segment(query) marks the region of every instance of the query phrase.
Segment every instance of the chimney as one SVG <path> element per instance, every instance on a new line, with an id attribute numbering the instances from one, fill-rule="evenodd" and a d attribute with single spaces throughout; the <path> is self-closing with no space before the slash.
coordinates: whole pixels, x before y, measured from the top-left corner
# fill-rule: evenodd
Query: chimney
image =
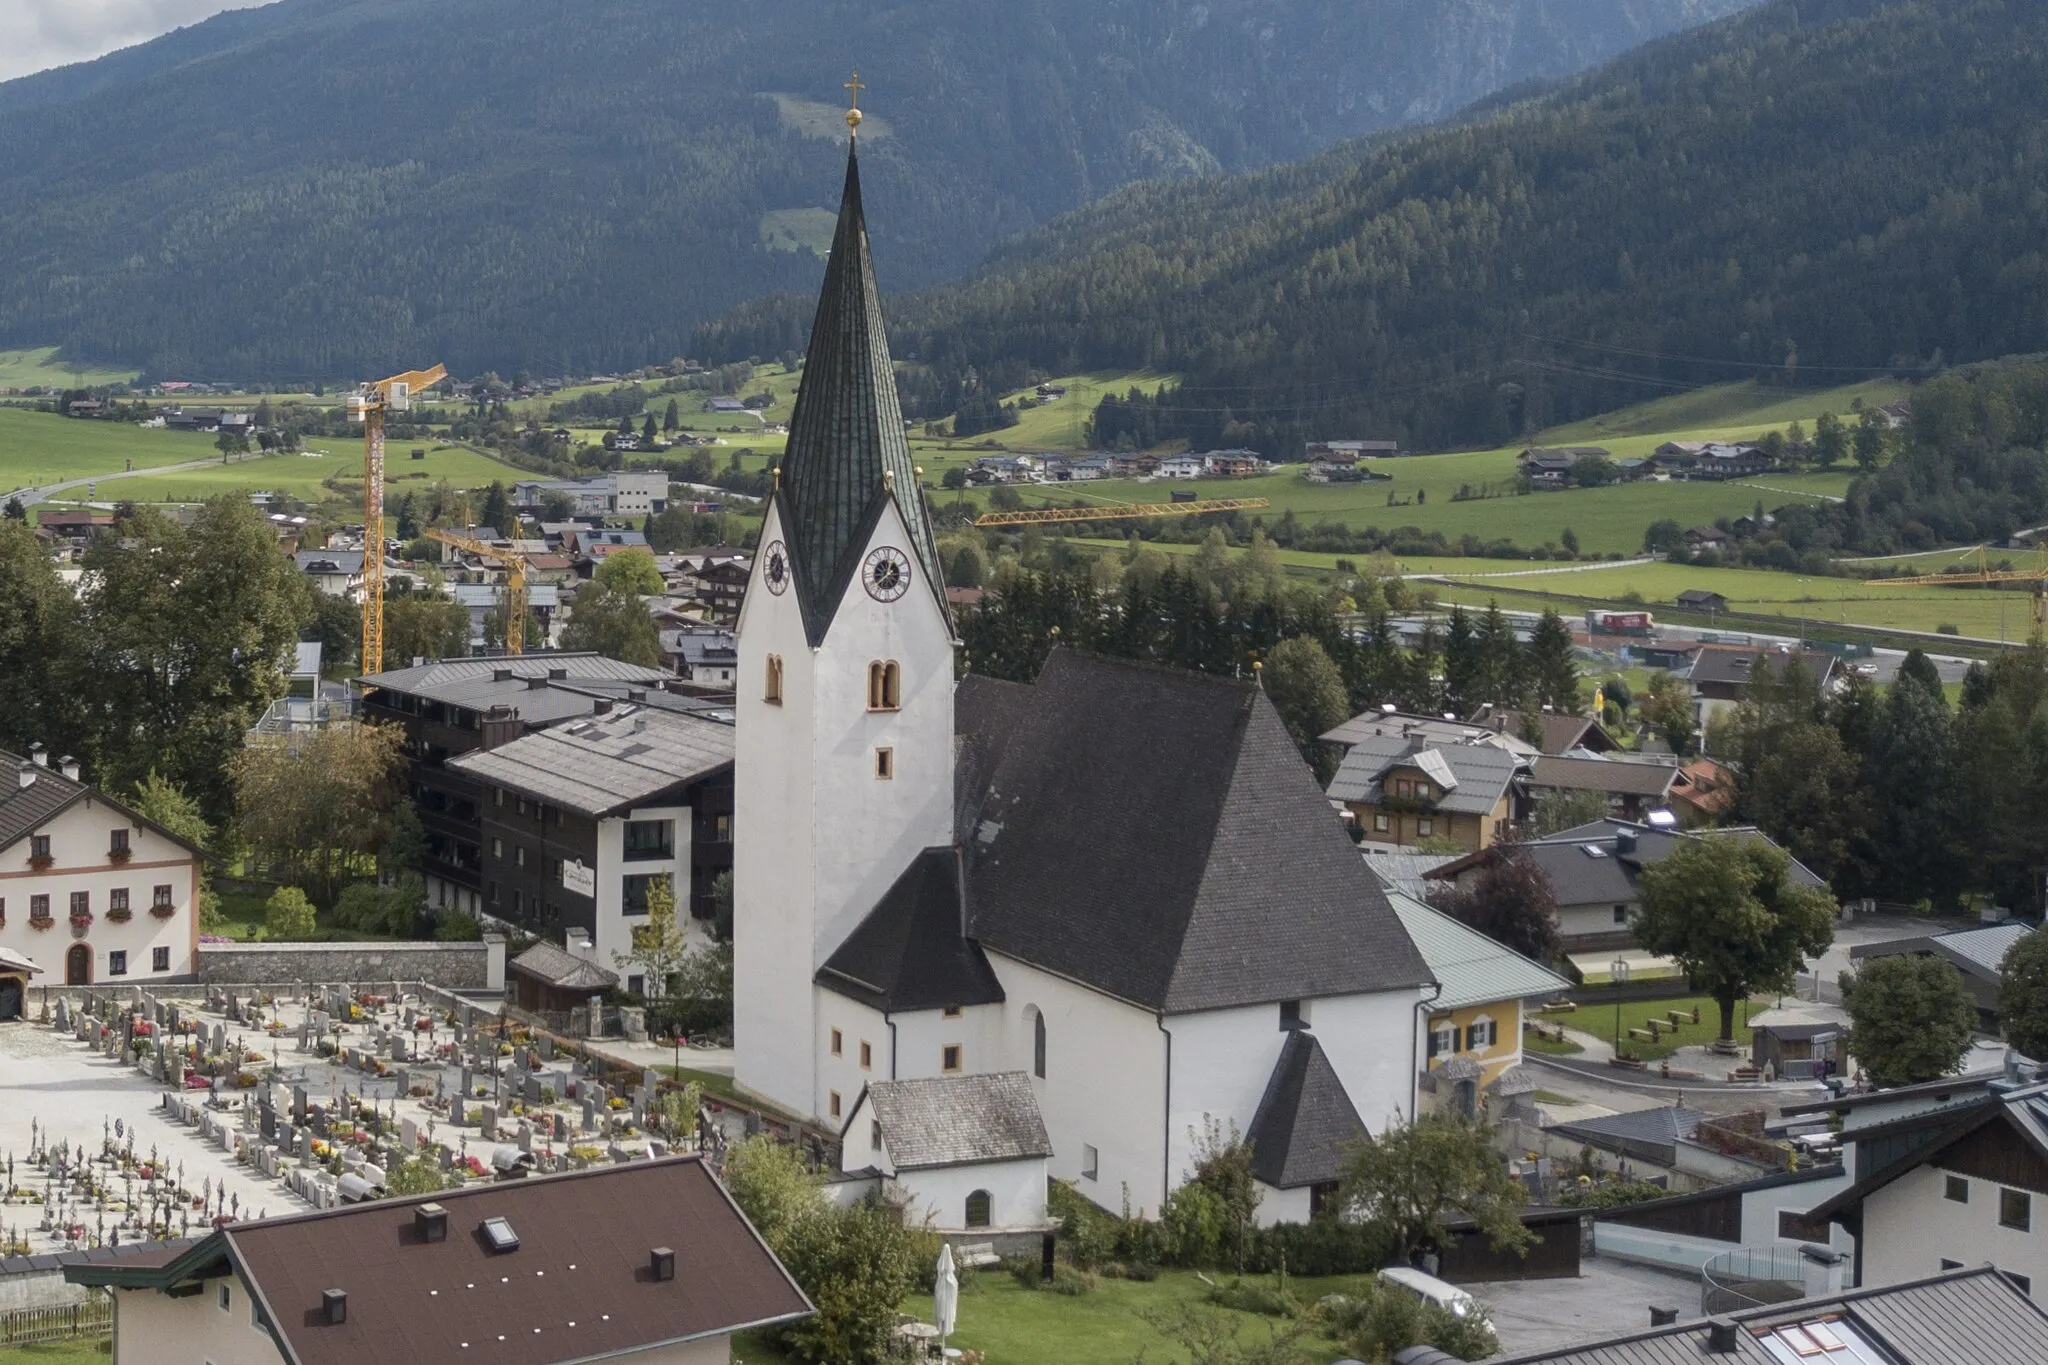
<path id="1" fill-rule="evenodd" d="M 421 1242 L 428 1243 L 446 1241 L 448 1232 L 448 1214 L 444 1207 L 437 1203 L 431 1202 L 415 1207 L 414 1226 Z"/>
<path id="2" fill-rule="evenodd" d="M 1637 834 L 1632 830 L 1618 830 L 1615 835 L 1615 851 L 1619 854 L 1634 854 L 1637 850 Z"/>
<path id="3" fill-rule="evenodd" d="M 1740 1330 L 1739 1324 L 1731 1317 L 1717 1317 L 1709 1320 L 1707 1334 L 1707 1350 L 1709 1354 L 1734 1354 L 1739 1350 Z"/>
<path id="4" fill-rule="evenodd" d="M 36 767 L 48 768 L 48 754 L 44 745 L 38 742 L 31 745 L 29 751 L 29 756 Z"/>
<path id="5" fill-rule="evenodd" d="M 337 1288 L 322 1290 L 322 1321 L 329 1325 L 343 1325 L 347 1318 L 346 1302 L 347 1298 L 345 1291 Z"/>
<path id="6" fill-rule="evenodd" d="M 511 680 L 514 672 L 509 668 L 494 668 L 492 676 L 494 682 L 502 682 Z"/>
<path id="7" fill-rule="evenodd" d="M 558 681 L 565 681 L 568 677 L 568 670 L 564 667 L 562 668 L 552 668 L 548 670 L 546 676 L 549 680 Z"/>
<path id="8" fill-rule="evenodd" d="M 672 1281 L 675 1276 L 675 1252 L 669 1247 L 655 1247 L 650 1252 L 650 1267 L 652 1279 L 657 1282 Z"/>
<path id="9" fill-rule="evenodd" d="M 537 676 L 530 676 L 525 680 L 529 690 L 545 690 L 549 684 L 549 678 Z"/>
<path id="10" fill-rule="evenodd" d="M 67 779 L 75 782 L 79 780 L 81 770 L 79 762 L 73 755 L 63 755 L 59 761 L 59 768 L 63 776 Z"/>
<path id="11" fill-rule="evenodd" d="M 35 765 L 28 761 L 21 761 L 19 769 L 19 787 L 25 789 L 33 785 L 35 778 Z"/>

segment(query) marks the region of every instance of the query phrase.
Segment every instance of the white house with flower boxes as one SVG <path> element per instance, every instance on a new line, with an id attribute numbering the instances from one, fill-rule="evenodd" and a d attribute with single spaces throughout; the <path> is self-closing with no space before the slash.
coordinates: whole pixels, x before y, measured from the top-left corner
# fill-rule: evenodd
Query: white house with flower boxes
<path id="1" fill-rule="evenodd" d="M 67 757 L 51 768 L 39 745 L 27 759 L 0 752 L 0 773 L 8 774 L 0 791 L 0 946 L 38 967 L 42 983 L 86 984 L 190 978 L 194 975 L 199 933 L 198 900 L 203 851 L 80 781 L 78 765 Z M 0 975 L 0 1020 L 21 1013 L 24 976 Z"/>

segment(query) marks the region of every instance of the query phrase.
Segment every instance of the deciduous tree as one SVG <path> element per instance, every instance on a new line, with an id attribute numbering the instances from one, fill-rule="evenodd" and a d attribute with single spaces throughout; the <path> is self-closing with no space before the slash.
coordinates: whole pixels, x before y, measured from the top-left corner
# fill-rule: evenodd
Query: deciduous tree
<path id="1" fill-rule="evenodd" d="M 1319 642 L 1304 635 L 1281 640 L 1269 653 L 1261 673 L 1266 691 L 1300 751 L 1313 762 L 1317 760 L 1322 748 L 1317 738 L 1341 723 L 1349 716 L 1349 701 L 1342 674 Z"/>
<path id="2" fill-rule="evenodd" d="M 385 608 L 384 668 L 404 667 L 414 659 L 466 658 L 469 654 L 471 620 L 468 608 L 437 592 L 418 591 L 387 596 Z"/>
<path id="3" fill-rule="evenodd" d="M 1541 961 L 1552 960 L 1561 949 L 1556 923 L 1557 905 L 1549 879 L 1520 845 L 1500 844 L 1487 851 L 1480 867 L 1461 882 L 1432 882 L 1428 895 L 1430 905 L 1525 956 Z"/>
<path id="4" fill-rule="evenodd" d="M 1902 954 L 1877 958 L 1866 963 L 1846 985 L 1845 1002 L 1851 1020 L 1848 1047 L 1875 1085 L 1887 1087 L 1934 1080 L 1953 1072 L 1969 1049 L 1978 1014 L 1961 973 L 1948 961 L 1939 957 Z"/>
<path id="5" fill-rule="evenodd" d="M 403 734 L 399 727 L 368 724 L 334 724 L 288 743 L 273 741 L 249 745 L 237 753 L 231 766 L 236 795 L 240 836 L 259 860 L 293 880 L 315 888 L 325 904 L 348 875 L 368 872 L 392 831 L 392 812 L 402 794 Z"/>
<path id="6" fill-rule="evenodd" d="M 593 651 L 617 660 L 646 667 L 657 667 L 660 662 L 660 634 L 646 605 L 634 591 L 595 578 L 579 590 L 572 605 L 570 619 L 561 637 L 564 649 Z"/>
<path id="7" fill-rule="evenodd" d="M 661 595 L 665 586 L 652 552 L 645 548 L 633 546 L 608 555 L 595 569 L 592 578 L 618 589 L 646 596 Z"/>
<path id="8" fill-rule="evenodd" d="M 264 938 L 269 941 L 302 941 L 310 938 L 315 929 L 315 912 L 305 893 L 299 887 L 286 885 L 275 891 L 266 903 Z"/>
<path id="9" fill-rule="evenodd" d="M 2002 962 L 2000 975 L 1999 1018 L 2004 1037 L 2015 1049 L 2035 1060 L 2048 1060 L 2048 932 L 2038 930 L 2013 943 Z"/>
<path id="10" fill-rule="evenodd" d="M 1346 1161 L 1340 1195 L 1346 1209 L 1362 1219 L 1383 1221 L 1393 1229 L 1404 1259 L 1440 1248 L 1448 1236 L 1447 1220 L 1463 1216 L 1475 1221 L 1495 1248 L 1523 1253 L 1534 1238 L 1519 1218 L 1527 1198 L 1524 1187 L 1509 1174 L 1488 1128 L 1454 1116 L 1435 1114 L 1389 1126 L 1381 1135 L 1359 1142 Z"/>

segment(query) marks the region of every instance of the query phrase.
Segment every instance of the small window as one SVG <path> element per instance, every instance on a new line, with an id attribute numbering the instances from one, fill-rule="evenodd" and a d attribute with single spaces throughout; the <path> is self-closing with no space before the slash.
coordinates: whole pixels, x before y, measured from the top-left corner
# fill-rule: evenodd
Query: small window
<path id="1" fill-rule="evenodd" d="M 110 854 L 127 854 L 130 850 L 130 831 L 125 828 L 117 828 L 110 831 Z"/>
<path id="2" fill-rule="evenodd" d="M 170 909 L 173 905 L 173 894 L 172 887 L 167 884 L 153 886 L 152 901 L 153 908 L 160 909 Z"/>
<path id="3" fill-rule="evenodd" d="M 74 917 L 86 917 L 91 914 L 90 891 L 75 891 L 70 893 L 69 900 L 69 914 Z"/>
<path id="4" fill-rule="evenodd" d="M 1339 1198 L 1340 1183 L 1336 1181 L 1316 1182 L 1310 1186 L 1310 1213 L 1312 1218 L 1335 1214 L 1341 1210 L 1341 1202 Z"/>
<path id="5" fill-rule="evenodd" d="M 108 953 L 108 969 L 109 975 L 118 976 L 127 974 L 127 954 L 125 950 L 113 950 Z"/>
<path id="6" fill-rule="evenodd" d="M 633 918 L 649 915 L 649 892 L 656 882 L 669 883 L 672 891 L 672 880 L 666 872 L 657 874 L 629 875 L 622 878 L 621 914 Z"/>
<path id="7" fill-rule="evenodd" d="M 969 1228 L 985 1228 L 991 1226 L 992 1214 L 992 1197 L 987 1190 L 975 1190 L 968 1195 L 965 1202 L 965 1226 Z"/>
<path id="8" fill-rule="evenodd" d="M 632 974 L 627 977 L 626 988 L 629 994 L 636 996 L 645 996 L 645 974 Z"/>
<path id="9" fill-rule="evenodd" d="M 130 893 L 128 888 L 123 887 L 110 889 L 108 893 L 108 907 L 110 912 L 130 910 Z"/>
<path id="10" fill-rule="evenodd" d="M 841 1117 L 842 1101 L 840 1091 L 830 1091 L 828 1098 L 828 1110 L 829 1116 L 835 1119 Z"/>
<path id="11" fill-rule="evenodd" d="M 881 747 L 875 750 L 875 775 L 877 780 L 893 780 L 893 748 Z"/>
<path id="12" fill-rule="evenodd" d="M 956 1043 L 942 1046 L 942 1070 L 946 1073 L 958 1073 L 962 1068 L 962 1047 Z"/>
<path id="13" fill-rule="evenodd" d="M 1034 1036 L 1033 1071 L 1035 1076 L 1041 1080 L 1047 1077 L 1047 1028 L 1043 1012 L 1034 1015 Z"/>
<path id="14" fill-rule="evenodd" d="M 1297 1031 L 1306 1026 L 1302 1003 L 1298 1001 L 1284 1001 L 1279 1004 L 1279 1028 L 1283 1031 Z"/>
<path id="15" fill-rule="evenodd" d="M 870 663 L 868 677 L 868 710 L 873 711 L 891 711 L 900 709 L 900 666 L 894 661 L 878 661 Z"/>
<path id="16" fill-rule="evenodd" d="M 962 1007 L 958 1005 L 951 1005 L 943 1008 L 942 1013 L 942 1017 L 948 1019 L 957 1019 L 962 1017 Z"/>
<path id="17" fill-rule="evenodd" d="M 496 837 L 492 837 L 491 843 L 492 855 L 494 859 L 501 859 L 504 857 L 502 840 Z"/>
<path id="18" fill-rule="evenodd" d="M 1383 833 L 1390 831 L 1390 817 L 1385 814 L 1375 814 L 1373 818 L 1373 828 L 1375 832 Z"/>
<path id="19" fill-rule="evenodd" d="M 1969 1183 L 1966 1178 L 1953 1175 L 1945 1176 L 1944 1197 L 1949 1201 L 1967 1204 L 1969 1200 Z"/>
<path id="20" fill-rule="evenodd" d="M 1427 1056 L 1433 1058 L 1442 1055 L 1455 1054 L 1458 1050 L 1458 1028 L 1451 1023 L 1432 1027 L 1429 1037 Z"/>
<path id="21" fill-rule="evenodd" d="M 864 1039 L 859 1045 L 859 1065 L 864 1070 L 872 1068 L 872 1045 Z"/>
<path id="22" fill-rule="evenodd" d="M 2008 1271 L 1999 1272 L 2022 1293 L 2031 1296 L 2031 1277 Z"/>
<path id="23" fill-rule="evenodd" d="M 843 1055 L 843 1037 L 841 1029 L 833 1028 L 830 1033 L 830 1055 L 837 1057 Z"/>
<path id="24" fill-rule="evenodd" d="M 527 864 L 527 851 L 525 847 L 521 846 L 515 849 L 515 865 L 520 868 L 524 868 Z"/>
<path id="25" fill-rule="evenodd" d="M 501 788 L 497 788 L 493 790 L 494 806 L 502 808 L 505 803 L 505 791 Z"/>
<path id="26" fill-rule="evenodd" d="M 1466 1046 L 1468 1050 L 1478 1051 L 1492 1047 L 1496 1040 L 1496 1024 L 1490 1019 L 1481 1019 L 1474 1022 L 1467 1031 Z"/>
<path id="27" fill-rule="evenodd" d="M 170 970 L 170 949 L 166 947 L 157 947 L 152 950 L 152 972 L 166 972 Z"/>
<path id="28" fill-rule="evenodd" d="M 1092 1181 L 1098 1179 L 1099 1163 L 1099 1153 L 1093 1145 L 1083 1144 L 1081 1151 L 1081 1177 Z"/>
<path id="29" fill-rule="evenodd" d="M 624 827 L 623 855 L 626 860 L 672 860 L 675 855 L 674 822 L 670 820 L 627 821 Z"/>
<path id="30" fill-rule="evenodd" d="M 1630 920 L 1627 904 L 1618 904 L 1613 907 L 1613 922 L 1617 924 L 1626 924 Z"/>
<path id="31" fill-rule="evenodd" d="M 30 855 L 32 859 L 45 860 L 51 858 L 50 843 L 50 837 L 46 835 L 32 835 L 30 839 Z"/>
<path id="32" fill-rule="evenodd" d="M 714 817 L 711 841 L 717 843 L 728 843 L 732 841 L 732 815 L 724 814 Z"/>
<path id="33" fill-rule="evenodd" d="M 2000 1226 L 2018 1231 L 2029 1231 L 2031 1226 L 2031 1196 L 2025 1191 L 2002 1188 L 2000 1192 L 1999 1215 Z"/>
<path id="34" fill-rule="evenodd" d="M 516 799 L 516 815 L 523 816 L 527 814 L 527 800 L 523 797 Z"/>
<path id="35" fill-rule="evenodd" d="M 29 897 L 29 911 L 31 920 L 46 920 L 50 918 L 50 897 L 46 894 L 34 894 Z"/>
<path id="36" fill-rule="evenodd" d="M 1433 819 L 1426 817 L 1422 817 L 1417 819 L 1417 837 L 1424 838 L 1433 837 Z"/>
<path id="37" fill-rule="evenodd" d="M 771 654 L 766 657 L 764 687 L 764 699 L 767 703 L 780 705 L 783 701 L 783 661 L 779 655 Z"/>
<path id="38" fill-rule="evenodd" d="M 880 1152 L 883 1148 L 883 1136 L 881 1124 L 877 1121 L 871 1121 L 870 1136 L 871 1151 Z"/>
<path id="39" fill-rule="evenodd" d="M 231 1286 L 224 1282 L 218 1286 L 217 1295 L 217 1305 L 223 1312 L 231 1309 L 232 1299 Z"/>

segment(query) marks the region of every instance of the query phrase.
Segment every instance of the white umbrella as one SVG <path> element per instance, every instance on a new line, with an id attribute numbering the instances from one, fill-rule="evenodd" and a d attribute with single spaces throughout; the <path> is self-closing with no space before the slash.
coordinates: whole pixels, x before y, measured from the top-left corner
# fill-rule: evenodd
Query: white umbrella
<path id="1" fill-rule="evenodd" d="M 945 1340 L 955 1328 L 959 1293 L 959 1285 L 950 1244 L 944 1244 L 938 1260 L 934 1291 L 934 1320 L 940 1334 L 942 1356 L 945 1348 Z"/>

